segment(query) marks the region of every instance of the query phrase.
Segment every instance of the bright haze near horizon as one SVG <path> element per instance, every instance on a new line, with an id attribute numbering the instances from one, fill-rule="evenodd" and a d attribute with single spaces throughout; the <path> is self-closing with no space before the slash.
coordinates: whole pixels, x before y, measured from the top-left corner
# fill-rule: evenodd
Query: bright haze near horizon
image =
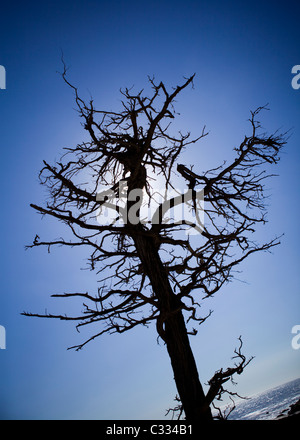
<path id="1" fill-rule="evenodd" d="M 272 171 L 279 175 L 268 181 L 268 224 L 258 230 L 255 238 L 261 243 L 284 233 L 280 244 L 272 252 L 252 255 L 239 267 L 234 280 L 213 297 L 202 302 L 200 313 L 204 315 L 212 308 L 213 313 L 191 340 L 201 382 L 205 385 L 217 369 L 233 366 L 232 356 L 241 334 L 243 339 L 243 352 L 254 359 L 237 379 L 238 385 L 232 389 L 242 395 L 250 395 L 299 377 L 300 351 L 292 348 L 292 327 L 300 324 L 299 301 L 299 228 L 300 90 L 292 87 L 292 67 L 300 64 L 299 3 L 295 1 L 276 2 L 200 1 L 106 1 L 19 2 L 2 4 L 0 22 L 0 63 L 6 70 L 6 90 L 0 90 L 1 187 L 2 191 L 0 324 L 6 329 L 6 349 L 0 350 L 0 419 L 163 419 L 167 408 L 177 405 L 173 400 L 176 394 L 170 362 L 163 343 L 157 344 L 155 326 L 141 327 L 121 335 L 106 335 L 93 341 L 78 352 L 66 348 L 84 341 L 88 333 L 78 333 L 73 323 L 24 317 L 22 311 L 79 314 L 82 306 L 74 301 L 49 297 L 54 293 L 81 291 L 94 292 L 97 288 L 97 274 L 86 269 L 87 252 L 80 249 L 52 248 L 51 253 L 42 247 L 25 251 L 24 246 L 31 243 L 36 233 L 44 240 L 64 236 L 64 225 L 53 220 L 40 217 L 28 204 L 44 204 L 47 195 L 37 180 L 44 160 L 52 164 L 61 157 L 64 147 L 71 147 L 87 138 L 75 108 L 74 95 L 57 72 L 62 72 L 61 52 L 68 67 L 68 77 L 85 99 L 94 98 L 95 106 L 104 110 L 119 110 L 121 106 L 119 89 L 134 86 L 134 90 L 149 90 L 148 75 L 164 82 L 169 89 L 183 83 L 183 78 L 196 73 L 194 86 L 183 91 L 177 98 L 176 109 L 179 113 L 174 123 L 174 130 L 190 131 L 197 138 L 205 124 L 209 135 L 185 151 L 181 160 L 200 172 L 218 166 L 234 157 L 233 151 L 251 131 L 249 111 L 268 104 L 269 109 L 259 114 L 262 127 L 267 133 L 291 131 L 280 162 Z"/>

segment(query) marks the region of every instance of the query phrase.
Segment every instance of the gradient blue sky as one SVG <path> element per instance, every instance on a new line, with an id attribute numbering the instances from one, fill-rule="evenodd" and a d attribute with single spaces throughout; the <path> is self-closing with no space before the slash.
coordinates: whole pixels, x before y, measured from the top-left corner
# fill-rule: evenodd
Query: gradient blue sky
<path id="1" fill-rule="evenodd" d="M 203 313 L 212 308 L 214 313 L 191 341 L 202 382 L 206 383 L 217 369 L 231 365 L 231 358 L 239 335 L 243 336 L 245 354 L 256 356 L 239 380 L 237 392 L 250 395 L 300 376 L 300 351 L 291 348 L 292 326 L 300 324 L 299 301 L 299 227 L 300 91 L 291 87 L 292 67 L 300 63 L 299 2 L 295 1 L 139 1 L 7 2 L 1 5 L 0 30 L 0 64 L 6 67 L 7 90 L 0 90 L 1 188 L 1 269 L 0 324 L 6 327 L 7 349 L 0 351 L 0 419 L 160 419 L 173 402 L 176 392 L 169 360 L 163 344 L 157 346 L 155 328 L 141 328 L 121 335 L 105 336 L 89 344 L 81 352 L 67 351 L 67 347 L 81 342 L 86 335 L 77 333 L 73 325 L 52 320 L 29 319 L 19 314 L 23 311 L 62 313 L 78 311 L 72 303 L 50 298 L 50 294 L 65 291 L 92 290 L 97 287 L 96 274 L 83 270 L 85 254 L 80 250 L 55 249 L 49 254 L 42 247 L 25 252 L 24 246 L 32 241 L 36 233 L 45 239 L 62 235 L 62 225 L 43 220 L 29 207 L 29 203 L 43 203 L 45 195 L 36 178 L 43 159 L 52 162 L 59 157 L 63 146 L 73 146 L 85 136 L 74 108 L 73 95 L 57 73 L 61 68 L 61 49 L 70 68 L 69 77 L 86 99 L 92 94 L 99 108 L 111 110 L 119 108 L 119 88 L 135 85 L 137 89 L 147 86 L 147 75 L 153 75 L 171 87 L 182 82 L 182 77 L 196 72 L 195 89 L 186 90 L 178 100 L 178 126 L 197 135 L 205 123 L 210 133 L 197 147 L 193 146 L 186 154 L 186 161 L 194 163 L 202 171 L 232 156 L 232 150 L 250 130 L 248 119 L 249 111 L 269 102 L 270 111 L 262 114 L 262 125 L 269 132 L 292 129 L 292 135 L 276 170 L 280 176 L 270 182 L 269 224 L 256 235 L 261 241 L 285 232 L 281 246 L 274 249 L 273 253 L 256 255 L 243 264 L 237 280 L 226 287 L 214 298 L 203 303 Z"/>

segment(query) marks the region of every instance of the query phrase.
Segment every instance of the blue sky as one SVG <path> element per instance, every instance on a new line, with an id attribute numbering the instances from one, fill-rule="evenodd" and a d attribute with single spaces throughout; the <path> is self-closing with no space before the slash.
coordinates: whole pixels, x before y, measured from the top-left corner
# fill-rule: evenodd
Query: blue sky
<path id="1" fill-rule="evenodd" d="M 257 254 L 242 264 L 238 279 L 224 288 L 216 297 L 203 303 L 203 312 L 212 308 L 214 312 L 191 341 L 202 382 L 207 382 L 218 368 L 231 366 L 231 358 L 239 335 L 243 336 L 245 354 L 256 356 L 239 379 L 238 392 L 250 395 L 300 376 L 300 350 L 292 350 L 292 326 L 300 324 L 299 303 L 299 225 L 300 91 L 291 88 L 292 66 L 300 64 L 299 5 L 296 1 L 275 2 L 201 1 L 134 1 L 11 2 L 1 6 L 0 29 L 0 64 L 6 68 L 7 89 L 0 91 L 0 116 L 2 211 L 0 324 L 6 328 L 6 350 L 0 350 L 0 419 L 147 419 L 164 418 L 165 410 L 172 405 L 176 392 L 169 360 L 163 344 L 157 346 L 155 328 L 142 328 L 116 336 L 105 336 L 89 344 L 81 352 L 67 351 L 67 347 L 81 342 L 85 335 L 77 332 L 72 324 L 47 320 L 32 319 L 19 315 L 24 311 L 63 313 L 78 310 L 72 303 L 50 298 L 50 294 L 77 289 L 92 290 L 97 287 L 96 274 L 84 270 L 86 254 L 80 250 L 56 249 L 49 254 L 42 247 L 25 252 L 24 246 L 32 241 L 37 232 L 44 239 L 63 235 L 62 225 L 50 220 L 43 220 L 29 207 L 30 203 L 42 204 L 46 194 L 38 183 L 37 175 L 44 159 L 51 163 L 60 157 L 63 147 L 75 145 L 86 137 L 76 113 L 72 92 L 65 85 L 57 71 L 61 71 L 61 50 L 69 67 L 69 77 L 87 100 L 92 95 L 99 108 L 110 110 L 119 109 L 119 87 L 147 88 L 147 75 L 153 75 L 171 87 L 181 83 L 184 76 L 196 73 L 195 88 L 186 90 L 178 99 L 178 127 L 197 135 L 205 124 L 211 134 L 187 152 L 185 158 L 201 170 L 218 165 L 226 158 L 232 157 L 232 150 L 250 130 L 248 119 L 251 110 L 269 102 L 270 111 L 262 113 L 262 126 L 269 132 L 291 130 L 291 136 L 275 172 L 280 175 L 270 182 L 269 224 L 256 235 L 261 240 L 285 233 L 281 245 L 270 254 Z"/>

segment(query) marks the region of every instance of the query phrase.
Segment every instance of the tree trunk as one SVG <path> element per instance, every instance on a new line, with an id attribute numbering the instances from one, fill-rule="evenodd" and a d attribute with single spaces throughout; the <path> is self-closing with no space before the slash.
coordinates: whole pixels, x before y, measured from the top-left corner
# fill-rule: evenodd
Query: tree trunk
<path id="1" fill-rule="evenodd" d="M 133 235 L 137 251 L 143 265 L 144 272 L 148 277 L 151 283 L 155 296 L 159 303 L 160 313 L 157 323 L 157 329 L 160 336 L 162 337 L 166 344 L 174 374 L 174 378 L 187 420 L 196 422 L 203 421 L 212 420 L 210 407 L 206 403 L 205 396 L 200 382 L 194 357 L 191 348 L 179 300 L 174 293 L 169 282 L 167 272 L 161 261 L 154 238 L 144 235 L 141 228 L 137 224 L 136 233 L 139 229 L 139 233 Z"/>
<path id="2" fill-rule="evenodd" d="M 183 316 L 181 310 L 165 321 L 165 331 L 167 348 L 171 361 L 174 374 L 174 378 L 187 420 L 196 422 L 212 420 L 210 407 L 206 404 L 205 397 L 199 378 L 197 369 L 193 354 L 191 349 Z"/>

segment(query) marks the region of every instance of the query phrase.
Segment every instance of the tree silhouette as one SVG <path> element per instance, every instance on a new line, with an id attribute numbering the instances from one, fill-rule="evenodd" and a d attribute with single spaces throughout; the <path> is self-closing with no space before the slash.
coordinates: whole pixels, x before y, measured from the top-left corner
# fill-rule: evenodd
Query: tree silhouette
<path id="1" fill-rule="evenodd" d="M 78 316 L 24 313 L 25 315 L 75 321 L 78 327 L 99 323 L 99 330 L 93 336 L 73 348 L 79 350 L 90 341 L 105 333 L 123 333 L 139 325 L 147 325 L 154 320 L 158 335 L 164 342 L 169 355 L 179 396 L 175 398 L 180 403 L 173 411 L 177 410 L 190 421 L 212 420 L 211 406 L 226 390 L 222 386 L 236 374 L 240 374 L 249 362 L 241 352 L 242 340 L 235 354 L 236 363 L 230 368 L 218 370 L 208 383 L 209 389 L 205 395 L 201 384 L 188 336 L 198 331 L 190 325 L 203 323 L 208 317 L 198 315 L 200 301 L 217 293 L 223 285 L 232 279 L 234 268 L 253 253 L 268 250 L 279 243 L 278 237 L 264 244 L 257 244 L 252 238 L 257 224 L 266 222 L 264 183 L 269 176 L 265 165 L 278 163 L 280 149 L 286 142 L 285 136 L 277 133 L 269 135 L 260 132 L 260 125 L 256 118 L 264 106 L 250 113 L 251 132 L 235 149 L 235 160 L 203 172 L 178 162 L 183 149 L 208 135 L 204 128 L 196 139 L 191 139 L 190 133 L 170 134 L 170 127 L 176 115 L 173 104 L 180 92 L 193 83 L 194 75 L 185 79 L 183 84 L 168 91 L 165 85 L 150 78 L 151 96 L 145 97 L 143 90 L 135 94 L 129 88 L 122 91 L 122 109 L 118 112 L 97 110 L 92 99 L 87 103 L 79 96 L 78 89 L 67 80 L 67 70 L 64 64 L 63 79 L 73 90 L 78 111 L 91 140 L 69 149 L 54 166 L 45 162 L 39 176 L 41 183 L 49 189 L 49 199 L 45 207 L 30 204 L 38 213 L 58 219 L 70 228 L 74 238 L 70 241 L 62 239 L 45 242 L 37 235 L 30 247 L 60 245 L 73 247 L 86 246 L 91 250 L 89 261 L 90 268 L 105 274 L 96 293 L 80 292 L 51 295 L 58 297 L 80 297 L 84 302 L 84 311 Z M 151 203 L 156 206 L 151 220 L 143 218 L 143 207 Z M 191 217 L 178 219 L 171 209 L 184 207 Z M 181 192 L 174 187 L 174 179 L 181 180 L 186 190 Z M 156 189 L 155 177 L 163 183 L 163 192 Z M 112 215 L 103 222 L 105 210 Z M 203 219 L 203 203 L 205 203 L 205 223 Z"/>

